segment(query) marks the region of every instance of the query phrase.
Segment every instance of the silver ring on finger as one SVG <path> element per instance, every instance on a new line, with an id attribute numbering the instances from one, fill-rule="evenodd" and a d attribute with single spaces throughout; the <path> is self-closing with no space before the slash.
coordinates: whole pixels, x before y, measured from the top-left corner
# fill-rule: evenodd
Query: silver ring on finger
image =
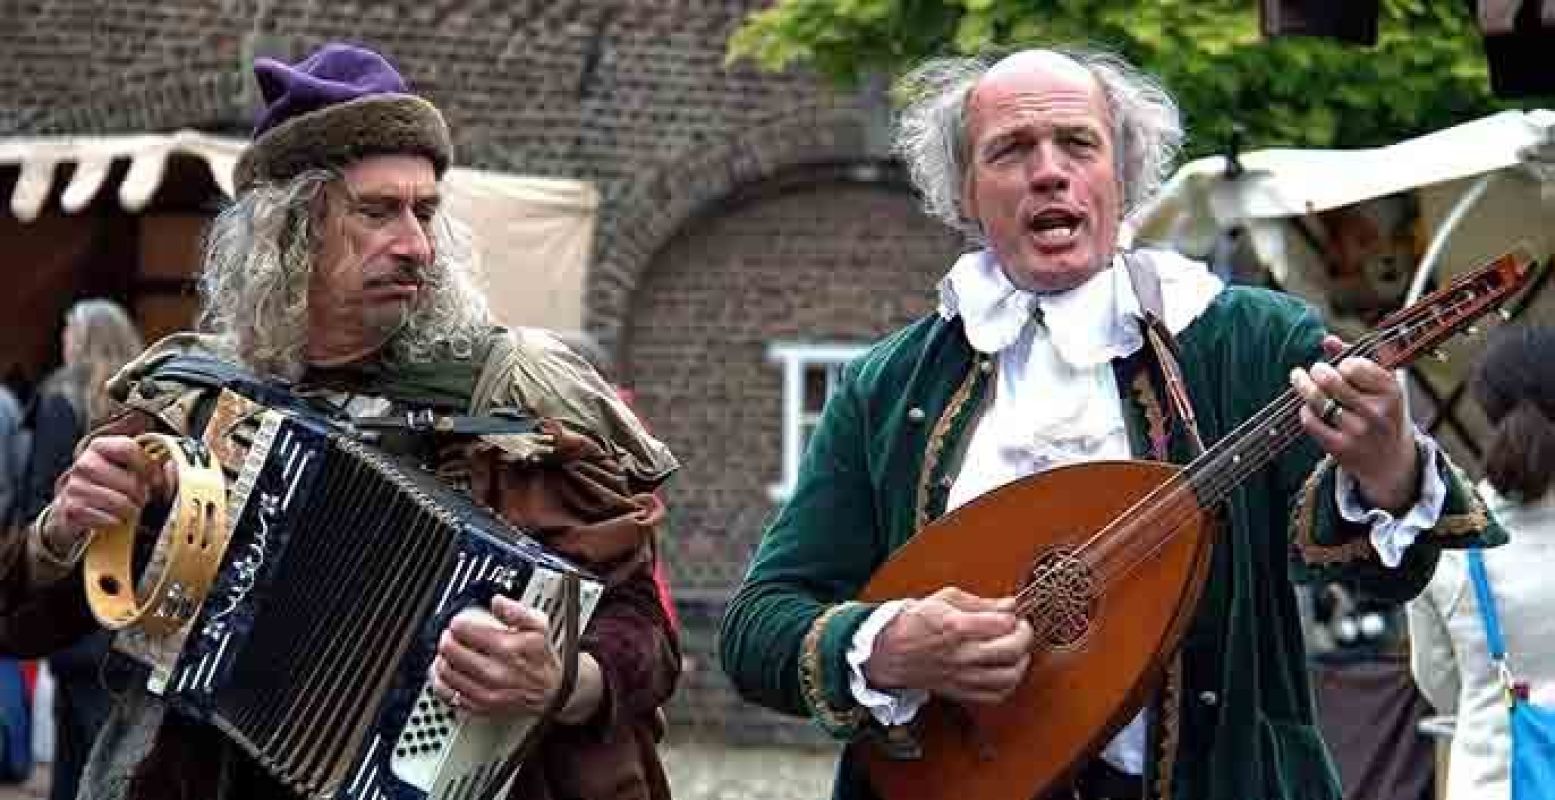
<path id="1" fill-rule="evenodd" d="M 1319 417 L 1325 425 L 1336 428 L 1340 417 L 1344 411 L 1344 407 L 1335 399 L 1329 397 L 1322 408 Z"/>

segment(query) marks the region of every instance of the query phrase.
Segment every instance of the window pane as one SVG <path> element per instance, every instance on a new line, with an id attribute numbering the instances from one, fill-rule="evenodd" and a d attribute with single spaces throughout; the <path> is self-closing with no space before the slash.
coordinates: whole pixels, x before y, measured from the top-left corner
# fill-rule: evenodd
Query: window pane
<path id="1" fill-rule="evenodd" d="M 841 380 L 842 373 L 845 366 L 844 362 L 837 362 L 829 365 L 827 369 L 827 395 L 835 391 Z"/>
<path id="2" fill-rule="evenodd" d="M 816 427 L 814 420 L 805 420 L 799 426 L 799 453 L 803 456 L 807 449 L 809 440 Z"/>
<path id="3" fill-rule="evenodd" d="M 824 364 L 807 364 L 804 368 L 803 410 L 807 412 L 819 412 L 824 406 L 825 401 L 831 389 L 828 366 Z"/>
<path id="4" fill-rule="evenodd" d="M 817 428 L 827 400 L 839 386 L 847 362 L 865 352 L 865 347 L 838 343 L 779 343 L 769 346 L 769 356 L 783 368 L 783 460 L 780 480 L 768 488 L 773 500 L 784 501 L 791 491 L 798 471 L 798 461 L 806 450 L 811 436 Z"/>

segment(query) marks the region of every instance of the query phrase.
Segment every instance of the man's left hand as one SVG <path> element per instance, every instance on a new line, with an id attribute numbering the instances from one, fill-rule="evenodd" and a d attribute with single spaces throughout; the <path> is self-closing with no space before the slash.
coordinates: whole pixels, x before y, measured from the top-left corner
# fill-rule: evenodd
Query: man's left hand
<path id="1" fill-rule="evenodd" d="M 1379 508 L 1396 513 L 1408 508 L 1418 497 L 1420 460 L 1411 425 L 1407 419 L 1401 389 L 1391 373 L 1373 361 L 1359 357 L 1347 357 L 1334 366 L 1322 361 L 1305 370 L 1297 368 L 1290 375 L 1292 386 L 1305 403 L 1299 412 L 1302 426 L 1339 465 L 1354 476 L 1367 500 Z M 1330 335 L 1323 338 L 1323 349 L 1331 358 L 1343 350 L 1345 345 L 1338 337 Z"/>
<path id="2" fill-rule="evenodd" d="M 435 691 L 458 708 L 477 714 L 538 714 L 548 707 L 562 683 L 562 666 L 559 657 L 548 641 L 547 619 L 543 615 L 507 597 L 498 595 L 493 598 L 491 614 L 472 608 L 458 613 L 441 636 L 432 670 Z M 586 653 L 580 653 L 577 688 L 559 716 L 565 723 L 589 716 L 599 700 L 598 667 Z M 594 701 L 588 708 L 578 707 L 582 700 Z"/>

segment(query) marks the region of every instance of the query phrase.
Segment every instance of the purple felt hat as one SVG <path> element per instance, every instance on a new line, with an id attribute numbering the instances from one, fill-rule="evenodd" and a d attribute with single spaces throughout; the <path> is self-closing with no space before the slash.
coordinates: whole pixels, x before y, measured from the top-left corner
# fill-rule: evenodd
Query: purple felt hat
<path id="1" fill-rule="evenodd" d="M 254 71 L 265 104 L 253 131 L 254 139 L 244 151 L 236 167 L 235 181 L 239 193 L 261 182 L 285 180 L 313 168 L 342 166 L 369 155 L 407 153 L 427 156 L 440 177 L 451 160 L 452 145 L 447 126 L 440 112 L 429 102 L 410 93 L 400 74 L 378 53 L 352 44 L 329 43 L 296 65 L 265 58 L 256 59 Z"/>

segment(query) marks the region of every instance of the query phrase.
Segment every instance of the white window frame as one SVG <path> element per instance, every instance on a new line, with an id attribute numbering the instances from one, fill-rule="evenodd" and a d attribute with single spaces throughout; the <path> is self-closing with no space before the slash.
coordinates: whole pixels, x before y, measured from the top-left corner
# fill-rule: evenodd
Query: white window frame
<path id="1" fill-rule="evenodd" d="M 800 431 L 805 423 L 815 424 L 820 416 L 820 409 L 808 412 L 803 408 L 805 368 L 820 365 L 836 370 L 828 377 L 827 396 L 835 389 L 836 379 L 844 365 L 864 353 L 869 346 L 862 344 L 792 342 L 774 342 L 768 346 L 768 360 L 780 364 L 783 373 L 782 424 L 782 463 L 781 480 L 769 486 L 768 495 L 775 502 L 785 502 L 795 489 L 802 455 Z"/>

